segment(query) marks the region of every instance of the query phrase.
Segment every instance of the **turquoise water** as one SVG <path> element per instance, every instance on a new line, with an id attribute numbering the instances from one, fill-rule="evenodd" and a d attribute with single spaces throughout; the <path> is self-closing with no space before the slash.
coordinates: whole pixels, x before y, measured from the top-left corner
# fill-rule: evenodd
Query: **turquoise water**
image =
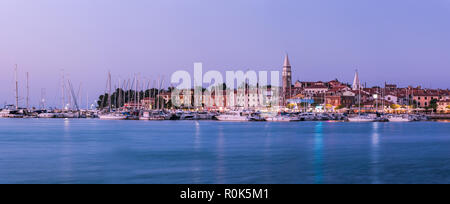
<path id="1" fill-rule="evenodd" d="M 270 183 L 450 183 L 450 123 L 436 122 L 401 123 L 347 123 L 325 122 L 273 123 L 234 123 L 207 121 L 203 122 L 189 121 L 105 121 L 90 119 L 71 120 L 49 119 L 0 119 L 0 183 L 167 183 L 171 184 L 198 183 L 229 183 L 233 184 L 248 183 L 255 184 Z"/>

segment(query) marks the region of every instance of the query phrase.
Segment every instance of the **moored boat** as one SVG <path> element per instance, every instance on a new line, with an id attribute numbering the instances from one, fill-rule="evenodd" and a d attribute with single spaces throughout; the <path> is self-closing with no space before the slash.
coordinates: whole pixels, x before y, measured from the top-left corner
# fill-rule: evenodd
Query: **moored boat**
<path id="1" fill-rule="evenodd" d="M 106 114 L 100 114 L 99 117 L 101 120 L 123 120 L 127 119 L 127 116 L 123 114 L 117 113 L 108 113 Z"/>
<path id="2" fill-rule="evenodd" d="M 389 122 L 410 122 L 414 121 L 414 118 L 409 115 L 392 115 L 394 116 L 389 116 L 388 118 Z"/>
<path id="3" fill-rule="evenodd" d="M 56 118 L 56 114 L 54 113 L 40 113 L 39 115 L 38 113 L 38 118 Z"/>
<path id="4" fill-rule="evenodd" d="M 375 117 L 371 115 L 357 115 L 359 116 L 349 117 L 348 120 L 350 122 L 375 122 L 377 121 L 377 117 Z"/>
<path id="5" fill-rule="evenodd" d="M 216 116 L 216 118 L 220 121 L 230 121 L 243 122 L 250 121 L 250 118 L 247 116 L 242 113 L 244 112 L 239 112 L 233 111 L 235 112 L 230 112 Z"/>

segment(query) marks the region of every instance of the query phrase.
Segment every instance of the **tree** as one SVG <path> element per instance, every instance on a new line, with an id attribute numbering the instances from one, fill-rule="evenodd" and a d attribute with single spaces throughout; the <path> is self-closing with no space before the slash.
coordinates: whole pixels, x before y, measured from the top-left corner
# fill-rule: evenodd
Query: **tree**
<path id="1" fill-rule="evenodd" d="M 413 102 L 412 106 L 414 109 L 418 108 L 418 104 L 417 106 L 418 102 L 415 100 L 413 100 Z"/>
<path id="2" fill-rule="evenodd" d="M 103 109 L 108 106 L 108 96 L 109 98 L 108 94 L 104 94 L 106 95 L 100 95 L 98 100 L 97 103 L 99 109 Z"/>
<path id="3" fill-rule="evenodd" d="M 434 99 L 430 101 L 430 103 L 429 108 L 435 111 L 437 110 L 438 106 L 437 102 L 439 101 L 436 99 Z"/>

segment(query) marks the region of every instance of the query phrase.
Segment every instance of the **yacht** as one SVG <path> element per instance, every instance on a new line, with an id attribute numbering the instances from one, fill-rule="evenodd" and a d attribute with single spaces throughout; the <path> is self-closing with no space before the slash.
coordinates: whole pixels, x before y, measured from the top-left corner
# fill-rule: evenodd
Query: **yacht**
<path id="1" fill-rule="evenodd" d="M 119 113 L 107 113 L 105 114 L 100 114 L 99 117 L 101 120 L 123 120 L 127 119 L 127 116 Z"/>
<path id="2" fill-rule="evenodd" d="M 299 120 L 302 121 L 312 121 L 316 120 L 316 118 L 315 114 L 311 113 L 303 113 L 299 115 Z"/>
<path id="3" fill-rule="evenodd" d="M 0 118 L 7 118 L 11 115 L 11 111 L 6 109 L 4 109 L 0 111 Z"/>
<path id="4" fill-rule="evenodd" d="M 271 122 L 287 122 L 300 121 L 300 119 L 288 116 L 287 116 L 277 115 L 279 116 L 270 117 L 266 118 L 266 121 Z"/>
<path id="5" fill-rule="evenodd" d="M 76 113 L 69 112 L 65 113 L 62 113 L 62 117 L 65 118 L 77 118 L 78 116 L 78 114 Z"/>
<path id="6" fill-rule="evenodd" d="M 38 118 L 55 118 L 56 116 L 56 114 L 54 113 L 40 113 L 39 115 L 38 113 Z"/>
<path id="7" fill-rule="evenodd" d="M 193 120 L 195 119 L 195 115 L 193 113 L 189 112 L 183 112 L 181 116 L 180 115 L 180 120 Z"/>
<path id="8" fill-rule="evenodd" d="M 143 112 L 142 116 L 139 117 L 139 120 L 150 120 L 152 114 L 150 113 L 152 112 L 148 112 L 147 111 Z"/>
<path id="9" fill-rule="evenodd" d="M 154 112 L 145 111 L 147 112 L 144 112 L 142 116 L 139 117 L 139 120 L 164 120 L 166 119 L 166 115 L 161 111 L 162 112 L 156 111 L 152 111 Z"/>
<path id="10" fill-rule="evenodd" d="M 350 122 L 376 122 L 377 118 L 371 115 L 360 115 L 353 117 L 349 117 L 348 120 Z"/>
<path id="11" fill-rule="evenodd" d="M 252 113 L 251 115 L 250 113 L 249 119 L 250 121 L 259 122 L 265 121 L 267 120 L 263 117 L 262 117 L 260 113 Z"/>
<path id="12" fill-rule="evenodd" d="M 244 112 L 230 112 L 223 114 L 216 116 L 216 118 L 220 121 L 234 121 L 243 122 L 250 121 L 250 118 L 247 116 L 242 113 Z"/>
<path id="13" fill-rule="evenodd" d="M 18 112 L 20 111 L 5 109 L 1 111 L 0 112 L 0 118 L 22 118 L 25 116 L 22 114 Z"/>
<path id="14" fill-rule="evenodd" d="M 212 120 L 214 118 L 215 114 L 206 112 L 199 112 L 195 114 L 195 118 L 193 119 L 198 120 Z"/>
<path id="15" fill-rule="evenodd" d="M 414 118 L 408 115 L 394 115 L 389 117 L 388 118 L 389 122 L 409 122 L 414 121 Z"/>

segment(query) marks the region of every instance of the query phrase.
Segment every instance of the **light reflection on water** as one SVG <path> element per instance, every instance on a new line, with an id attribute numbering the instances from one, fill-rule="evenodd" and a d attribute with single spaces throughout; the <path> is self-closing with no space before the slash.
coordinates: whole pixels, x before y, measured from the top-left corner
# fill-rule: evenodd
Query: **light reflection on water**
<path id="1" fill-rule="evenodd" d="M 67 119 L 64 119 L 63 144 L 62 142 L 61 170 L 60 173 L 65 180 L 71 180 L 72 176 L 73 168 L 72 163 L 73 163 L 71 155 L 73 155 L 72 146 L 71 131 L 71 121 Z"/>
<path id="2" fill-rule="evenodd" d="M 379 181 L 379 150 L 380 136 L 378 132 L 379 130 L 379 123 L 372 123 L 373 125 L 372 133 L 371 154 L 371 164 L 372 182 L 374 184 L 378 184 L 382 183 Z"/>
<path id="3" fill-rule="evenodd" d="M 201 181 L 201 173 L 202 161 L 201 159 L 197 157 L 197 158 L 193 160 L 192 169 L 193 167 L 193 174 L 192 178 L 194 183 L 200 183 Z M 195 154 L 201 154 L 201 129 L 200 124 L 196 121 L 195 125 L 194 146 Z"/>
<path id="4" fill-rule="evenodd" d="M 315 133 L 314 158 L 315 180 L 315 184 L 319 184 L 323 183 L 323 122 L 318 122 L 316 125 L 315 129 Z"/>
<path id="5" fill-rule="evenodd" d="M 225 180 L 226 170 L 224 166 L 225 166 L 225 137 L 222 126 L 219 127 L 219 128 L 217 140 L 217 158 L 216 160 L 217 164 L 216 179 L 217 179 L 215 183 L 223 183 L 227 182 Z"/>
<path id="6" fill-rule="evenodd" d="M 315 122 L 283 123 L 225 123 L 209 121 L 165 121 L 161 122 L 78 120 L 0 120 L 0 165 L 9 168 L 0 168 L 0 183 L 257 183 L 432 183 L 450 183 L 450 124 L 437 122 L 399 123 L 337 123 Z"/>

